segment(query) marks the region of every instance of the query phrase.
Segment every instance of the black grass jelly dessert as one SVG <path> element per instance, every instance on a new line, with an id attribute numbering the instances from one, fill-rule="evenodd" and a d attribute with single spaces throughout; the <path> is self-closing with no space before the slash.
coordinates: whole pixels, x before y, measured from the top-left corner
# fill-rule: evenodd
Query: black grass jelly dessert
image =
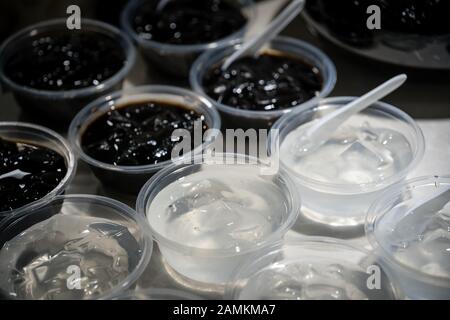
<path id="1" fill-rule="evenodd" d="M 120 88 L 123 80 L 128 73 L 135 60 L 135 51 L 129 39 L 120 31 L 112 26 L 99 22 L 83 19 L 81 30 L 71 30 L 67 29 L 65 20 L 53 20 L 29 27 L 17 33 L 7 40 L 0 49 L 0 79 L 7 89 L 11 90 L 19 104 L 28 111 L 42 118 L 50 117 L 60 124 L 64 119 L 68 123 L 78 111 L 89 102 L 104 94 Z"/>
<path id="2" fill-rule="evenodd" d="M 0 137 L 0 155 L 1 159 L 0 168 L 0 191 L 2 195 L 2 202 L 0 205 L 0 211 L 14 210 L 32 202 L 36 201 L 48 194 L 62 181 L 67 171 L 64 157 L 56 152 L 48 148 L 19 141 L 12 141 L 4 139 Z"/>
<path id="3" fill-rule="evenodd" d="M 206 144 L 202 138 L 200 142 L 195 140 L 195 130 L 202 135 L 209 129 L 220 129 L 220 118 L 217 112 L 207 100 L 190 91 L 179 88 L 167 86 L 144 86 L 117 92 L 111 95 L 100 98 L 89 105 L 76 116 L 69 129 L 69 139 L 84 161 L 88 163 L 106 188 L 122 193 L 131 194 L 137 193 L 145 182 L 155 173 L 169 164 L 175 159 L 172 155 L 173 148 L 180 144 L 184 138 L 173 137 L 174 130 L 183 129 L 190 134 L 190 150 L 195 153 L 202 151 Z M 213 137 L 208 135 L 207 140 L 212 141 Z"/>
<path id="4" fill-rule="evenodd" d="M 76 165 L 74 155 L 66 141 L 56 133 L 43 127 L 24 123 L 0 122 L 0 220 L 36 203 L 47 201 L 53 197 L 64 192 L 74 174 Z"/>
<path id="5" fill-rule="evenodd" d="M 207 97 L 221 112 L 224 119 L 224 125 L 228 127 L 257 128 L 267 128 L 282 115 L 296 108 L 307 107 L 317 99 L 328 95 L 333 88 L 336 80 L 336 72 L 333 64 L 326 55 L 318 49 L 298 40 L 282 37 L 278 37 L 262 52 L 257 56 L 244 57 L 237 60 L 226 70 L 222 70 L 223 61 L 237 49 L 238 45 L 233 46 L 208 52 L 201 56 L 192 67 L 190 78 L 191 84 L 195 91 Z"/>
<path id="6" fill-rule="evenodd" d="M 218 102 L 238 109 L 258 111 L 267 111 L 288 109 L 299 105 L 315 97 L 321 90 L 323 86 L 323 80 L 318 68 L 294 56 L 285 55 L 278 51 L 266 51 L 259 55 L 241 58 L 232 64 L 227 70 L 223 71 L 221 63 L 217 65 L 204 76 L 203 83 L 206 93 Z"/>
<path id="7" fill-rule="evenodd" d="M 122 24 L 124 28 L 136 41 L 149 62 L 173 75 L 180 77 L 187 76 L 192 63 L 198 55 L 208 49 L 231 44 L 243 36 L 245 31 L 253 17 L 253 2 L 249 0 L 160 0 L 138 0 L 130 2 L 122 16 Z"/>
<path id="8" fill-rule="evenodd" d="M 133 28 L 142 38 L 170 44 L 177 44 L 184 45 L 199 44 L 213 42 L 226 37 L 242 28 L 246 23 L 246 18 L 238 7 L 225 0 L 206 0 L 202 1 L 194 0 L 168 0 L 164 6 L 163 1 L 148 1 L 142 5 L 141 10 L 137 12 L 133 22 Z"/>
<path id="9" fill-rule="evenodd" d="M 361 0 L 357 1 L 349 0 L 338 1 L 332 0 L 307 0 L 304 16 L 311 30 L 333 43 L 351 52 L 380 61 L 413 68 L 437 70 L 450 70 L 450 49 L 449 45 L 450 27 L 448 20 L 448 12 L 450 12 L 450 2 L 441 0 L 409 0 L 399 1 L 371 0 Z M 368 18 L 367 10 L 371 6 L 378 7 L 381 14 L 375 16 L 380 20 L 381 28 L 367 28 Z"/>

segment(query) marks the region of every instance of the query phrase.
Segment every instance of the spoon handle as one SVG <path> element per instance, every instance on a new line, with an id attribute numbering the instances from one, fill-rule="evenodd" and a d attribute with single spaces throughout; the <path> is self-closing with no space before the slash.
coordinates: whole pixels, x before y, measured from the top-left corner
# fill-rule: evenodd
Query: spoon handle
<path id="1" fill-rule="evenodd" d="M 321 136 L 321 132 L 324 135 L 328 135 L 332 133 L 344 122 L 351 116 L 357 113 L 386 96 L 397 89 L 407 80 L 407 76 L 404 73 L 389 80 L 350 103 L 344 107 L 323 117 L 320 121 L 311 126 L 307 132 L 307 136 Z"/>
<path id="2" fill-rule="evenodd" d="M 170 1 L 173 1 L 171 0 L 163 0 L 159 1 L 159 2 L 157 6 L 156 11 L 157 12 L 161 12 L 167 5 Z"/>
<path id="3" fill-rule="evenodd" d="M 20 179 L 19 180 L 28 175 L 30 175 L 30 173 L 21 171 L 19 168 L 8 173 L 6 173 L 2 175 L 0 175 L 0 180 L 10 178 Z"/>
<path id="4" fill-rule="evenodd" d="M 418 203 L 409 211 L 413 212 L 415 211 L 418 212 L 437 212 L 443 208 L 446 204 L 450 202 L 450 186 L 445 186 L 447 187 L 442 187 L 435 193 Z"/>
<path id="5" fill-rule="evenodd" d="M 242 45 L 239 49 L 226 59 L 222 66 L 222 70 L 224 71 L 229 68 L 231 64 L 242 56 L 250 55 L 258 52 L 263 45 L 269 42 L 279 34 L 303 9 L 305 4 L 305 0 L 293 0 L 269 25 L 264 31 Z"/>

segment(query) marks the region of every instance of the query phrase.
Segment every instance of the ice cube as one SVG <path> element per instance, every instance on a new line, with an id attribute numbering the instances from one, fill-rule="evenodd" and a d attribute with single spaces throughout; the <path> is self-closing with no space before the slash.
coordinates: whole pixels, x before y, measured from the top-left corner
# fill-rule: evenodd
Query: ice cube
<path id="1" fill-rule="evenodd" d="M 169 205 L 168 212 L 170 216 L 170 219 L 175 219 L 193 210 L 209 205 L 218 201 L 224 201 L 218 204 L 222 209 L 227 208 L 227 204 L 236 201 L 230 196 L 227 197 L 227 194 L 232 194 L 231 189 L 223 183 L 214 179 L 208 179 L 201 181 L 192 183 L 187 191 L 185 191 L 183 197 L 179 198 Z"/>
<path id="2" fill-rule="evenodd" d="M 423 266 L 422 265 L 421 271 L 428 274 L 439 277 L 447 278 L 450 277 L 450 271 L 448 268 L 446 269 L 441 265 L 437 263 L 429 263 Z"/>
<path id="3" fill-rule="evenodd" d="M 379 151 L 374 148 L 374 146 L 364 141 L 359 140 L 354 142 L 342 152 L 341 156 L 347 161 L 351 162 L 351 165 L 354 165 L 356 163 L 361 163 L 362 166 L 367 167 L 371 167 L 375 170 L 384 160 Z"/>
<path id="4" fill-rule="evenodd" d="M 371 126 L 369 122 L 365 121 L 358 132 L 358 139 L 365 141 L 377 141 L 379 138 L 378 132 Z"/>
<path id="5" fill-rule="evenodd" d="M 450 232 L 450 202 L 449 202 L 439 211 L 437 215 L 437 219 L 441 222 L 443 226 L 448 228 Z"/>
<path id="6" fill-rule="evenodd" d="M 413 213 L 414 214 L 409 214 L 404 217 L 396 224 L 392 233 L 390 236 L 393 242 L 393 245 L 398 247 L 398 249 L 404 249 L 408 247 L 411 242 L 415 242 L 420 241 L 427 228 L 430 218 L 429 216 L 418 215 Z"/>
<path id="7" fill-rule="evenodd" d="M 125 226 L 115 224 L 99 218 L 58 214 L 51 218 L 35 225 L 5 244 L 5 250 L 0 251 L 0 264 L 5 263 L 11 264 L 7 270 L 18 270 L 12 272 L 16 285 L 14 290 L 20 298 L 48 299 L 52 298 L 65 299 L 79 299 L 109 290 L 117 282 L 123 280 L 129 272 L 130 263 L 133 263 L 132 255 L 136 254 L 136 239 L 133 243 L 128 239 L 132 236 Z M 79 266 L 81 276 L 82 290 L 69 290 L 66 285 L 71 274 L 67 272 L 67 268 L 72 265 Z M 4 285 L 9 282 L 9 274 L 5 273 L 4 275 L 0 274 L 0 282 Z M 126 248 L 130 249 L 129 256 Z"/>
<path id="8" fill-rule="evenodd" d="M 421 236 L 421 249 L 424 255 L 429 256 L 433 260 L 438 260 L 443 257 L 447 257 L 447 261 L 449 270 L 450 270 L 450 224 L 439 217 L 437 215 L 430 224 L 425 232 Z"/>
<path id="9" fill-rule="evenodd" d="M 185 184 L 182 196 L 171 203 L 166 210 L 168 221 L 171 225 L 167 229 L 168 235 L 184 242 L 188 241 L 191 245 L 197 245 L 210 248 L 227 247 L 241 248 L 259 241 L 272 232 L 272 227 L 276 222 L 269 221 L 268 217 L 260 212 L 267 208 L 261 208 L 261 204 L 265 200 L 252 193 L 247 194 L 246 191 L 237 192 L 231 188 L 227 184 L 215 179 L 206 179 Z"/>

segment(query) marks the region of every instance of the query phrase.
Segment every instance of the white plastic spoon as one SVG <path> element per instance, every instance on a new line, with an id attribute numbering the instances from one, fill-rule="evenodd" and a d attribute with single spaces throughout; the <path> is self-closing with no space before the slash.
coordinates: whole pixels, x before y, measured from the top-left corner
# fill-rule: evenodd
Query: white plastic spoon
<path id="1" fill-rule="evenodd" d="M 157 12 L 161 12 L 171 0 L 162 0 L 160 1 L 159 2 L 157 6 L 156 11 Z"/>
<path id="2" fill-rule="evenodd" d="M 444 187 L 440 187 L 438 191 L 423 199 L 419 201 L 411 208 L 410 213 L 417 212 L 437 212 L 441 210 L 446 204 L 450 202 L 450 185 Z"/>
<path id="3" fill-rule="evenodd" d="M 267 43 L 268 43 L 278 35 L 303 9 L 305 4 L 305 0 L 293 0 L 268 26 L 264 31 L 251 39 L 247 42 L 244 42 L 240 48 L 230 56 L 226 59 L 221 68 L 223 71 L 227 70 L 232 63 L 242 57 L 255 54 Z"/>
<path id="4" fill-rule="evenodd" d="M 407 79 L 407 75 L 403 74 L 391 79 L 352 102 L 332 113 L 328 114 L 319 120 L 313 123 L 304 133 L 296 145 L 299 156 L 303 156 L 313 151 L 326 142 L 341 124 L 343 123 L 353 115 L 363 110 L 371 105 L 399 88 Z"/>
<path id="5" fill-rule="evenodd" d="M 28 175 L 30 175 L 30 173 L 24 172 L 19 169 L 17 169 L 2 175 L 0 175 L 0 180 L 8 178 L 14 178 L 19 180 Z"/>

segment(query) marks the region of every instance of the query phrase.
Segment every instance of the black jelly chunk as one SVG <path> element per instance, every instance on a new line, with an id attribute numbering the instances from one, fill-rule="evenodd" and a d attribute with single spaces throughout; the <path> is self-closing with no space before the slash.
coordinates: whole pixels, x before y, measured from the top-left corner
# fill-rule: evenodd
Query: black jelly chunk
<path id="1" fill-rule="evenodd" d="M 124 50 L 113 38 L 101 33 L 82 29 L 70 31 L 55 31 L 44 33 L 40 33 L 30 39 L 28 43 L 20 45 L 17 49 L 17 53 L 8 59 L 5 69 L 6 75 L 17 84 L 41 90 L 58 91 L 80 89 L 92 86 L 97 86 L 118 73 L 125 63 L 126 57 Z"/>
<path id="2" fill-rule="evenodd" d="M 226 37 L 234 33 L 243 28 L 247 21 L 241 12 L 240 8 L 234 5 L 232 1 L 220 0 L 171 0 L 163 7 L 158 10 L 157 8 L 159 1 L 150 0 L 137 10 L 133 23 L 134 30 L 144 39 L 164 43 L 181 45 L 210 43 Z"/>
<path id="3" fill-rule="evenodd" d="M 184 129 L 189 131 L 193 137 L 196 122 L 200 124 L 202 132 L 207 129 L 203 116 L 195 111 L 179 105 L 162 102 L 145 101 L 145 102 L 128 104 L 120 107 L 112 107 L 110 111 L 100 116 L 87 126 L 82 136 L 82 147 L 86 154 L 99 161 L 118 166 L 132 166 L 156 164 L 171 159 L 171 153 L 174 146 L 181 142 L 171 137 L 175 129 Z M 194 139 L 192 138 L 192 147 L 194 147 Z"/>
<path id="4" fill-rule="evenodd" d="M 36 145 L 32 145 L 24 142 L 14 142 L 0 138 L 0 212 L 8 211 L 19 208 L 36 201 L 42 198 L 55 189 L 64 178 L 67 172 L 67 168 L 64 157 L 58 153 L 50 149 Z"/>
<path id="5" fill-rule="evenodd" d="M 220 103 L 240 109 L 258 111 L 265 111 L 280 110 L 294 107 L 314 97 L 321 91 L 323 83 L 322 76 L 317 68 L 297 58 L 275 52 L 268 52 L 255 57 L 245 57 L 234 62 L 225 72 L 221 70 L 221 64 L 217 65 L 206 73 L 203 80 L 203 86 L 206 93 Z"/>

